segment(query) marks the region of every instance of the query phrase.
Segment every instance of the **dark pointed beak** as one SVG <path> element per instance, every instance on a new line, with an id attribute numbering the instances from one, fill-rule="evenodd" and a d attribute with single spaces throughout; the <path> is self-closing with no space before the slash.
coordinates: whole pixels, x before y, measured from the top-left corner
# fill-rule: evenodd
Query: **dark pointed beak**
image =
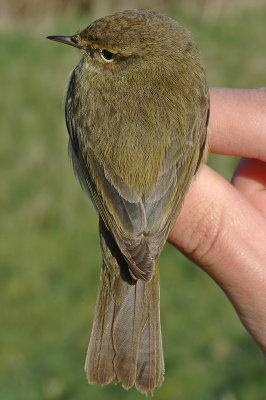
<path id="1" fill-rule="evenodd" d="M 82 45 L 80 43 L 79 44 L 75 35 L 71 36 L 48 36 L 47 39 L 56 41 L 70 45 L 78 48 L 82 48 Z"/>

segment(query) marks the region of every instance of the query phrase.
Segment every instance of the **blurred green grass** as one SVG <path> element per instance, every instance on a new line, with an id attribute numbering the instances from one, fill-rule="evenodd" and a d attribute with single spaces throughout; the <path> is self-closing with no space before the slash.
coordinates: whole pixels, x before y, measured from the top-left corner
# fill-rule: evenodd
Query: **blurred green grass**
<path id="1" fill-rule="evenodd" d="M 64 121 L 63 96 L 68 76 L 80 57 L 76 50 L 45 41 L 44 35 L 37 31 L 17 30 L 1 33 L 0 69 L 1 77 L 0 109 L 1 113 L 0 158 L 2 176 L 0 188 L 1 223 L 0 260 L 0 319 L 1 323 L 0 376 L 0 398 L 5 400 L 64 399 L 143 399 L 134 389 L 126 393 L 119 385 L 100 388 L 87 383 L 83 369 L 95 304 L 101 260 L 97 234 L 97 219 L 95 211 L 75 180 L 67 154 L 67 135 Z M 155 392 L 154 399 L 205 400 L 264 400 L 266 395 L 265 371 L 260 351 L 241 325 L 232 307 L 220 289 L 206 275 L 168 244 L 161 255 L 161 314 L 166 370 L 165 383 Z M 191 30 L 205 61 L 209 85 L 232 87 L 256 87 L 265 85 L 265 28 L 266 8 L 260 11 L 239 14 L 233 18 L 221 17 L 214 22 L 204 20 L 195 15 L 182 12 L 172 15 Z M 90 23 L 90 15 L 65 16 L 57 21 L 46 34 L 68 34 Z M 209 163 L 229 180 L 237 160 L 229 157 L 211 156 Z"/>

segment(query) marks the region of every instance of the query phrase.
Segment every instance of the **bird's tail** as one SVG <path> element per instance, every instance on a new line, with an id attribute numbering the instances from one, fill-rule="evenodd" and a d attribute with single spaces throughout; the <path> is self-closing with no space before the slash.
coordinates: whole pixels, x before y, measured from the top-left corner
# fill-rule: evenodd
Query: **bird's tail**
<path id="1" fill-rule="evenodd" d="M 122 380 L 123 388 L 128 389 L 135 384 L 139 391 L 146 394 L 162 384 L 164 371 L 164 364 L 161 335 L 159 301 L 159 279 L 158 260 L 156 264 L 156 271 L 151 281 L 147 282 L 132 279 L 128 271 L 128 266 L 113 238 L 102 222 L 100 225 L 100 237 L 103 256 L 103 264 L 93 326 L 86 361 L 85 368 L 89 382 L 104 385 L 112 382 L 116 383 Z"/>

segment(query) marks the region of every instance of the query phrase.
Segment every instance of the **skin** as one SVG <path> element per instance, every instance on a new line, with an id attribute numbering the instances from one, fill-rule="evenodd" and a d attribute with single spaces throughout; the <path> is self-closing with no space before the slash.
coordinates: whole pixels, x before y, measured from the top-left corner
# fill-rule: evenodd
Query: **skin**
<path id="1" fill-rule="evenodd" d="M 196 179 L 191 186 L 179 216 L 169 236 L 168 240 L 193 260 L 211 276 L 222 288 L 233 304 L 244 326 L 258 344 L 264 353 L 266 353 L 266 209 L 266 89 L 244 90 L 212 88 L 210 92 L 210 116 L 211 122 L 209 136 L 209 148 L 211 152 L 226 155 L 233 155 L 242 157 L 233 176 L 231 184 L 214 171 L 204 165 L 201 169 Z"/>

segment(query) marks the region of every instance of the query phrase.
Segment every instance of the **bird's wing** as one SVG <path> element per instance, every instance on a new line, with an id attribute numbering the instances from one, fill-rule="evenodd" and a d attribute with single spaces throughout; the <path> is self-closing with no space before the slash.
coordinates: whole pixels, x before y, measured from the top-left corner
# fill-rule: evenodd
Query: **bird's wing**
<path id="1" fill-rule="evenodd" d="M 75 172 L 83 188 L 89 195 L 106 225 L 113 235 L 119 247 L 129 263 L 132 275 L 137 279 L 148 280 L 153 276 L 155 261 L 164 244 L 170 229 L 182 205 L 183 199 L 182 193 L 186 193 L 195 171 L 193 164 L 195 157 L 199 157 L 200 150 L 199 146 L 191 147 L 187 153 L 187 156 L 182 164 L 178 162 L 172 165 L 161 174 L 156 185 L 148 198 L 144 200 L 134 193 L 122 182 L 117 179 L 115 185 L 107 178 L 103 168 L 93 157 L 85 160 L 79 148 L 74 148 L 70 139 L 70 151 Z"/>
<path id="2" fill-rule="evenodd" d="M 126 185 L 119 176 L 104 169 L 103 165 L 96 158 L 90 148 L 83 149 L 79 142 L 80 133 L 78 123 L 73 117 L 71 102 L 66 101 L 66 120 L 70 138 L 69 147 L 75 172 L 84 190 L 88 193 L 101 217 L 115 239 L 121 251 L 127 260 L 129 265 L 130 271 L 134 278 L 149 281 L 153 276 L 156 260 L 166 240 L 168 234 L 181 208 L 186 193 L 202 157 L 202 152 L 205 146 L 206 132 L 206 121 L 195 121 L 193 131 L 190 136 L 190 140 L 181 145 L 182 150 L 169 150 L 165 158 L 156 184 L 145 198 Z"/>

